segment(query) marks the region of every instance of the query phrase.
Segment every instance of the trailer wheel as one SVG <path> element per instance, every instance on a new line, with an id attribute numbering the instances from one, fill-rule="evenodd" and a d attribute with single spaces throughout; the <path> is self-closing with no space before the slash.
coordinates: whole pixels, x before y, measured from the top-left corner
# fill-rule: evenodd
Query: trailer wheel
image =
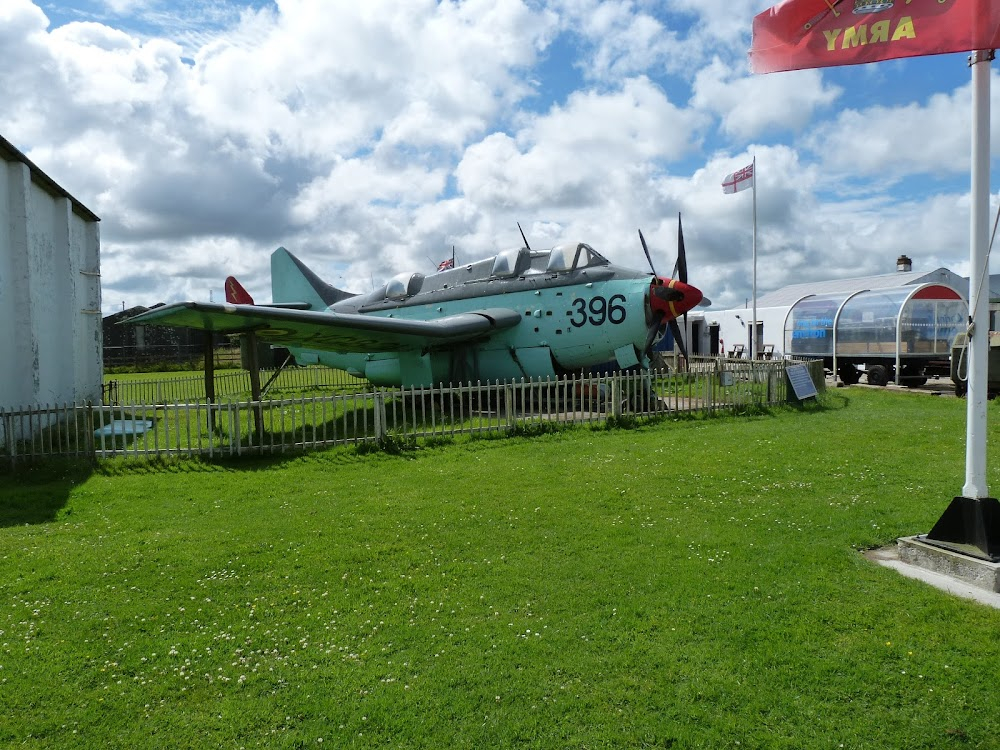
<path id="1" fill-rule="evenodd" d="M 867 383 L 871 385 L 884 386 L 889 382 L 889 373 L 887 368 L 882 365 L 874 365 L 867 370 Z"/>
<path id="2" fill-rule="evenodd" d="M 912 365 L 907 365 L 903 367 L 901 374 L 901 382 L 905 387 L 912 388 L 916 388 L 924 386 L 927 382 L 928 378 L 926 377 L 922 368 Z"/>
<path id="3" fill-rule="evenodd" d="M 838 366 L 838 375 L 843 383 L 846 385 L 855 385 L 860 381 L 861 373 L 854 365 L 850 364 Z"/>

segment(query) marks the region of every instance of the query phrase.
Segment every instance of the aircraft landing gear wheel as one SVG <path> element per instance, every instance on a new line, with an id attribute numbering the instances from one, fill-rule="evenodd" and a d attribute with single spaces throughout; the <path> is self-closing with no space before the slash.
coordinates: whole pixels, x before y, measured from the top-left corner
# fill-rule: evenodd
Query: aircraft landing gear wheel
<path id="1" fill-rule="evenodd" d="M 889 382 L 889 376 L 888 369 L 882 365 L 875 365 L 867 370 L 867 383 L 871 385 L 884 386 Z"/>
<path id="2" fill-rule="evenodd" d="M 961 398 L 965 397 L 967 393 L 968 386 L 966 381 L 960 381 L 955 383 L 955 393 L 956 397 Z"/>

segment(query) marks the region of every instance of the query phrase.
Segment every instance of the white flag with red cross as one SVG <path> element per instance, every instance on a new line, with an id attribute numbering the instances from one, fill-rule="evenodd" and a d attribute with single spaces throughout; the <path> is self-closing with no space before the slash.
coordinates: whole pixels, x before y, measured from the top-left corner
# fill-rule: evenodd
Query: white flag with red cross
<path id="1" fill-rule="evenodd" d="M 724 194 L 735 193 L 744 189 L 752 187 L 754 183 L 754 166 L 752 163 L 732 174 L 727 175 L 722 184 Z"/>

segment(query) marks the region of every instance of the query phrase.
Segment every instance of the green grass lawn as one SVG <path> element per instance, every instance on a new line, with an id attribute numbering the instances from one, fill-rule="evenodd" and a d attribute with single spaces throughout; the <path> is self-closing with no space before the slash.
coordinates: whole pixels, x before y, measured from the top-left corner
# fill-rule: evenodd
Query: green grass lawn
<path id="1" fill-rule="evenodd" d="M 0 479 L 0 747 L 781 748 L 1000 748 L 1000 714 L 992 678 L 1000 657 L 1000 611 L 955 598 L 866 561 L 858 551 L 929 529 L 964 483 L 964 401 L 856 388 L 829 392 L 820 404 L 753 417 L 664 421 L 634 430 L 572 429 L 530 438 L 458 441 L 391 455 L 342 449 L 273 461 L 110 463 L 91 469 L 52 464 Z M 997 456 L 1000 409 L 990 404 L 990 455 Z M 990 486 L 1000 485 L 996 461 L 991 462 Z"/>

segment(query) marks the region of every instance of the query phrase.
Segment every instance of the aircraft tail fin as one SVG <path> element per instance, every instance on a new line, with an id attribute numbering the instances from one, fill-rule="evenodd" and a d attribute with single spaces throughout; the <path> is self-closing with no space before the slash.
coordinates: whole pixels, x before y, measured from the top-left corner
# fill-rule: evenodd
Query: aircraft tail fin
<path id="1" fill-rule="evenodd" d="M 356 295 L 336 288 L 322 280 L 298 259 L 283 247 L 279 247 L 271 255 L 271 270 L 272 298 L 275 303 L 304 303 L 312 310 L 323 310 L 335 303 Z"/>
<path id="2" fill-rule="evenodd" d="M 255 305 L 254 301 L 251 295 L 245 289 L 236 278 L 232 276 L 228 276 L 225 281 L 225 292 L 226 302 L 232 304 L 238 304 Z"/>

